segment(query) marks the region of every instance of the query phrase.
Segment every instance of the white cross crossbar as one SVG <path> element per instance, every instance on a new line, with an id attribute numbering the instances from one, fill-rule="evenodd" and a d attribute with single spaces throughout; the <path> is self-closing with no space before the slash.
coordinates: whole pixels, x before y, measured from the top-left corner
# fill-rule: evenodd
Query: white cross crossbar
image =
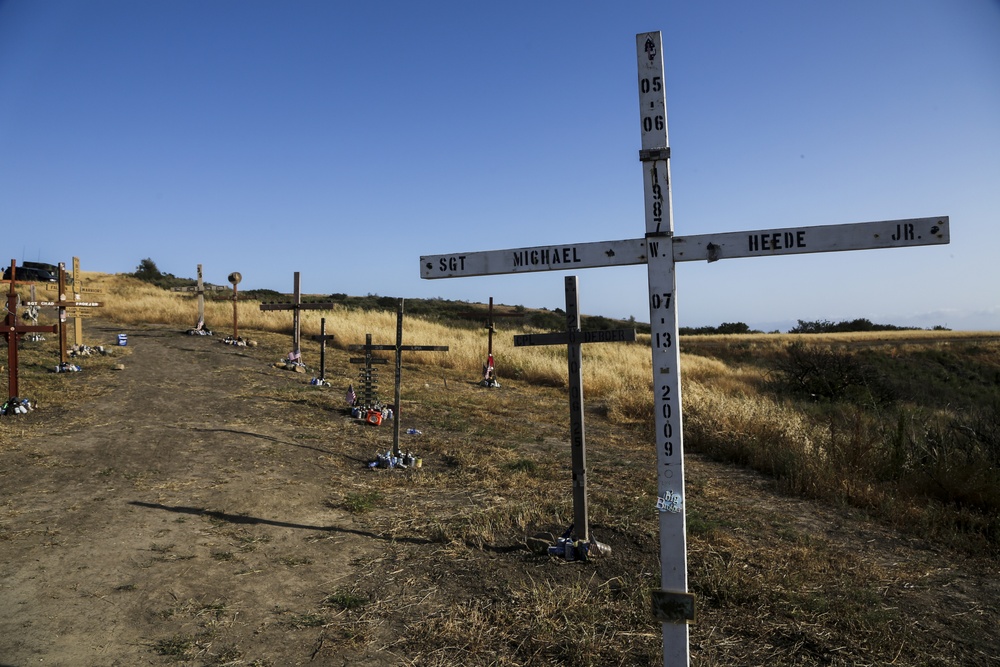
<path id="1" fill-rule="evenodd" d="M 758 230 L 672 237 L 673 261 L 713 261 L 724 259 L 948 244 L 950 240 L 949 216 L 934 216 L 923 218 Z M 666 244 L 666 238 L 650 238 L 534 247 L 425 256 L 420 257 L 421 278 L 431 279 L 631 265 L 647 263 L 650 251 L 656 255 Z"/>

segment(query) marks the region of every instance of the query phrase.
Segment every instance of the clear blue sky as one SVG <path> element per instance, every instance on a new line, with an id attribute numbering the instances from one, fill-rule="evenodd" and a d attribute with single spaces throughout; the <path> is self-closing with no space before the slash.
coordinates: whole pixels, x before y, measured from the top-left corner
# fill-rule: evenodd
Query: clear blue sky
<path id="1" fill-rule="evenodd" d="M 291 291 L 293 271 L 300 270 L 305 293 L 447 298 L 553 308 L 564 306 L 562 272 L 429 281 L 419 280 L 419 255 L 634 238 L 644 233 L 636 80 L 635 33 L 663 32 L 675 223 L 677 235 L 951 215 L 951 246 L 681 264 L 678 268 L 678 310 L 683 327 L 741 321 L 766 330 L 790 328 L 797 320 L 869 318 L 875 322 L 1000 331 L 1000 3 L 996 0 L 927 0 L 567 2 L 284 2 L 249 0 L 0 0 L 0 217 L 5 227 L 0 260 L 81 261 L 84 270 L 130 272 L 147 256 L 163 271 L 192 278 L 201 262 L 207 280 L 224 285 L 230 271 L 242 272 L 242 287 Z M 648 321 L 645 266 L 580 270 L 581 311 Z"/>

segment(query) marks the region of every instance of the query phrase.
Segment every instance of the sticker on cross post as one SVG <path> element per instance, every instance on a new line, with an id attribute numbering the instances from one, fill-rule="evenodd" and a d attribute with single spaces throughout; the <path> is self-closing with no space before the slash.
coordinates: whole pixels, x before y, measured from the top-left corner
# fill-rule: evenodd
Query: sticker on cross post
<path id="1" fill-rule="evenodd" d="M 682 511 L 683 507 L 683 502 L 680 494 L 672 491 L 668 491 L 657 498 L 656 506 L 657 510 L 661 512 L 678 513 Z"/>

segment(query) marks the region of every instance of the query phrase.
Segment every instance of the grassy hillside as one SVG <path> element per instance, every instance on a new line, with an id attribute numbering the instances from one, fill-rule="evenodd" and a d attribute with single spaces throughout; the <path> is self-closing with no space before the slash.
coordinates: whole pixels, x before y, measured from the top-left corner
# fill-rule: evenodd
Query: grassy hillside
<path id="1" fill-rule="evenodd" d="M 556 348 L 512 348 L 515 320 L 502 324 L 494 342 L 502 390 L 477 387 L 487 336 L 479 324 L 408 313 L 403 342 L 448 344 L 448 354 L 406 355 L 401 421 L 425 432 L 404 442 L 424 457 L 421 471 L 363 471 L 366 456 L 386 447 L 390 429 L 365 427 L 346 417 L 342 393 L 357 372 L 344 348 L 372 333 L 378 343 L 395 339 L 395 307 L 305 312 L 303 360 L 317 366 L 319 317 L 337 338 L 326 358 L 332 390 L 310 387 L 304 377 L 264 366 L 288 353 L 291 316 L 240 302 L 241 332 L 261 345 L 242 351 L 181 333 L 195 323 L 196 299 L 126 278 L 94 274 L 88 284 L 104 286 L 104 322 L 85 325 L 86 342 L 110 344 L 116 331 L 133 332 L 129 346 L 85 361 L 81 375 L 53 374 L 55 341 L 23 346 L 21 383 L 44 408 L 24 418 L 1 418 L 0 546 L 8 563 L 45 564 L 47 582 L 62 573 L 61 596 L 26 595 L 40 637 L 63 637 L 76 598 L 117 618 L 146 619 L 135 637 L 123 633 L 133 622 L 106 621 L 122 644 L 164 664 L 279 664 L 340 659 L 356 664 L 384 664 L 386 654 L 413 665 L 662 665 L 659 626 L 649 614 L 649 592 L 658 588 L 659 552 L 649 343 L 584 346 L 590 513 L 593 536 L 613 547 L 612 557 L 573 565 L 524 549 L 524 535 L 562 531 L 573 520 L 566 441 L 566 352 Z M 1000 389 L 1000 333 L 892 332 L 879 334 L 682 336 L 689 589 L 698 596 L 698 622 L 691 627 L 692 654 L 701 665 L 996 665 L 998 518 L 997 406 Z M 159 534 L 122 551 L 120 533 L 110 530 L 105 545 L 128 562 L 103 584 L 68 553 L 93 560 L 93 525 L 103 528 L 114 513 L 151 512 Z M 149 406 L 164 408 L 144 434 L 163 458 L 151 460 L 134 430 L 145 388 Z M 208 323 L 221 339 L 233 322 L 231 302 L 209 302 Z M 46 602 L 63 606 L 68 617 L 42 614 Z M 363 558 L 345 547 L 347 538 L 372 551 Z M 273 641 L 282 659 L 265 659 Z M 129 460 L 117 443 L 132 440 Z M 155 360 L 137 375 L 142 356 Z M 85 431 L 98 445 L 80 446 Z M 28 628 L 19 605 L 17 628 Z M 278 604 L 274 591 L 294 593 Z"/>
<path id="2" fill-rule="evenodd" d="M 784 491 L 862 508 L 893 523 L 974 552 L 1000 552 L 1000 334 L 933 331 L 900 331 L 817 335 L 774 334 L 682 337 L 681 346 L 686 448 L 718 460 L 739 463 L 775 478 Z M 587 404 L 639 440 L 652 441 L 652 393 L 648 334 L 634 344 L 584 346 L 584 383 Z M 485 305 L 435 300 L 410 304 L 404 326 L 404 343 L 450 345 L 449 354 L 410 354 L 406 361 L 459 370 L 474 380 L 479 376 L 486 353 L 486 333 L 479 319 L 459 314 L 485 310 Z M 86 285 L 104 290 L 102 316 L 123 324 L 160 323 L 186 328 L 195 325 L 196 297 L 157 287 L 129 276 L 89 273 Z M 304 354 L 316 364 L 319 346 L 307 338 L 318 331 L 323 316 L 339 350 L 363 342 L 368 332 L 378 344 L 394 342 L 396 298 L 332 296 L 334 309 L 302 312 Z M 561 387 L 566 385 L 565 350 L 557 347 L 513 348 L 512 333 L 560 329 L 561 313 L 542 313 L 541 317 L 500 320 L 493 345 L 498 377 L 530 386 Z M 291 316 L 285 311 L 261 311 L 252 293 L 242 293 L 238 308 L 240 332 L 291 333 Z M 206 302 L 206 323 L 221 335 L 231 333 L 233 310 L 224 292 Z M 497 312 L 524 311 L 497 305 Z"/>

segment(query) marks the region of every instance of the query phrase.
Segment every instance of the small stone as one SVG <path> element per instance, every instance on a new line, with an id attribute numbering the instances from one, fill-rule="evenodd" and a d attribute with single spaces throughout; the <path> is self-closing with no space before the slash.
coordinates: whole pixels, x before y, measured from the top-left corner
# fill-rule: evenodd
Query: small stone
<path id="1" fill-rule="evenodd" d="M 117 370 L 120 371 L 125 370 L 125 365 L 121 363 L 114 365 L 113 370 Z"/>
<path id="2" fill-rule="evenodd" d="M 532 536 L 527 536 L 525 539 L 525 544 L 530 551 L 537 553 L 547 553 L 549 547 L 555 544 L 555 539 L 551 533 L 539 533 Z"/>

